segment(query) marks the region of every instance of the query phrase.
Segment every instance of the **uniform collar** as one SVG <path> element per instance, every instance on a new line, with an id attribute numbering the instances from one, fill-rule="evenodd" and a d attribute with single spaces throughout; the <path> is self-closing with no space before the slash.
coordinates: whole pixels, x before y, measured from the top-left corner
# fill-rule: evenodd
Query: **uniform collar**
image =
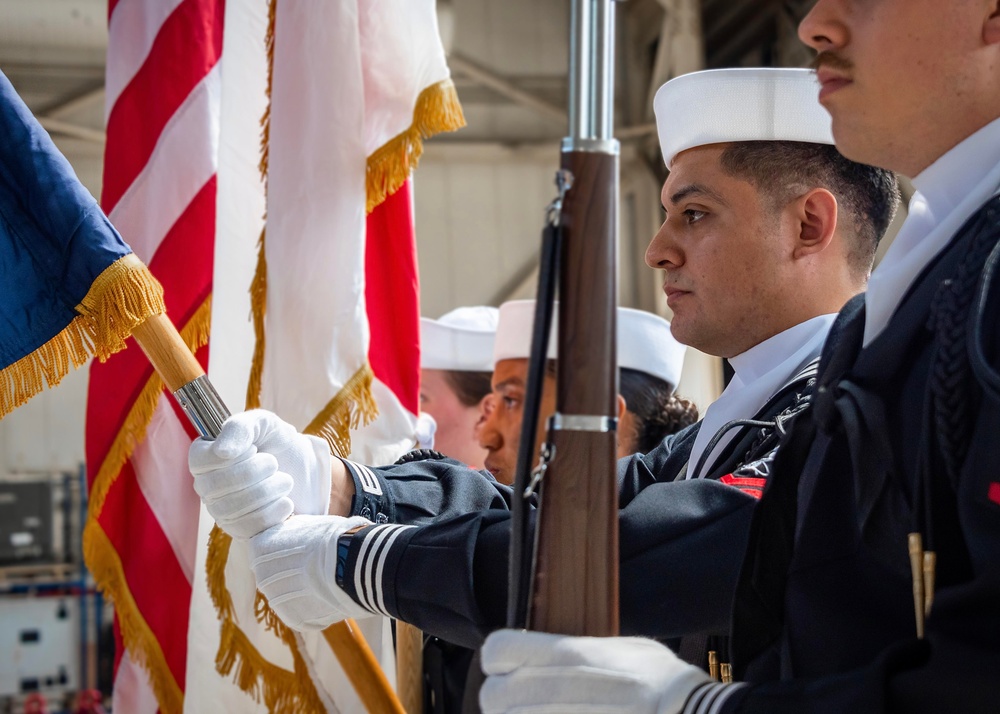
<path id="1" fill-rule="evenodd" d="M 745 386 L 765 377 L 771 372 L 777 372 L 780 380 L 789 370 L 788 361 L 800 362 L 802 357 L 799 353 L 804 347 L 813 355 L 801 363 L 805 364 L 818 354 L 809 346 L 818 339 L 820 346 L 837 314 L 815 316 L 771 337 L 729 360 L 735 374 L 734 380 L 738 379 L 741 386 Z M 786 376 L 791 377 L 794 372 Z"/>
<path id="2" fill-rule="evenodd" d="M 925 199 L 932 214 L 939 220 L 953 212 L 1000 161 L 1000 117 L 983 127 L 965 139 L 939 158 L 913 179 L 913 185 Z"/>
<path id="3" fill-rule="evenodd" d="M 732 420 L 754 419 L 772 397 L 787 384 L 810 362 L 821 354 L 823 343 L 837 315 L 829 314 L 814 317 L 773 336 L 729 360 L 736 374 L 721 396 L 706 410 L 688 462 L 687 478 L 696 478 L 710 472 L 719 454 L 740 431 L 737 427 L 726 431 L 711 453 L 701 474 L 693 473 L 701 456 L 716 433 Z"/>
<path id="4" fill-rule="evenodd" d="M 1000 188 L 1000 117 L 971 135 L 940 157 L 913 180 L 917 190 L 911 200 L 907 217 L 882 261 L 871 277 L 866 294 L 866 319 L 863 345 L 868 345 L 880 336 L 912 283 L 950 242 L 965 221 Z"/>

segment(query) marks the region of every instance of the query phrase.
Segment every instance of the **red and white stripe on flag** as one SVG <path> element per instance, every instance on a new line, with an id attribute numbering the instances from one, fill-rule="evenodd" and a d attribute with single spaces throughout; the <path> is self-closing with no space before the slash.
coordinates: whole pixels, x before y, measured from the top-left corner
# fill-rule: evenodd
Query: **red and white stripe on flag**
<path id="1" fill-rule="evenodd" d="M 426 136 L 464 124 L 438 35 L 434 0 L 317 0 L 310 3 L 276 0 L 267 154 L 266 309 L 260 404 L 300 428 L 325 435 L 343 449 L 348 425 L 358 415 L 372 416 L 372 400 L 378 405 L 378 419 L 350 434 L 351 456 L 367 463 L 389 463 L 413 445 L 419 374 L 418 285 L 409 176 Z M 297 651 L 308 660 L 308 670 L 293 692 L 286 685 L 291 664 L 287 649 L 272 658 L 274 635 L 256 621 L 253 583 L 240 542 L 208 554 L 210 588 L 223 581 L 234 605 L 225 618 L 218 657 L 258 698 L 286 701 L 288 711 L 364 711 L 324 639 L 317 632 L 296 636 Z M 392 653 L 383 621 L 369 619 L 359 623 L 377 657 Z M 203 698 L 199 712 L 223 700 Z M 224 94 L 228 97 L 231 75 L 227 69 Z M 232 47 L 227 29 L 227 66 Z M 192 648 L 191 657 L 201 657 L 200 646 Z M 190 696 L 202 699 L 199 687 Z"/>
<path id="2" fill-rule="evenodd" d="M 106 87 L 107 129 L 102 206 L 130 245 L 164 286 L 167 313 L 206 366 L 216 212 L 216 182 L 224 0 L 110 0 Z M 187 467 L 187 449 L 194 434 L 142 353 L 135 347 L 91 367 L 86 442 L 90 503 L 84 538 L 85 559 L 99 586 L 114 602 L 117 637 L 114 708 L 127 713 L 183 710 L 189 605 L 191 597 L 200 506 Z"/>

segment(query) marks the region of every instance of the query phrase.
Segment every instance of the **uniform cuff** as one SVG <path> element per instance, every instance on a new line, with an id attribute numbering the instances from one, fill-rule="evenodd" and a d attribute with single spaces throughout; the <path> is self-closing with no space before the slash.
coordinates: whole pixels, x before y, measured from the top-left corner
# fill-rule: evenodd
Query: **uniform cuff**
<path id="1" fill-rule="evenodd" d="M 365 528 L 351 535 L 343 567 L 343 589 L 361 606 L 373 612 L 390 617 L 398 617 L 394 583 L 399 560 L 417 527 L 392 524 L 384 524 Z"/>
<path id="2" fill-rule="evenodd" d="M 394 509 L 389 495 L 386 481 L 374 470 L 367 466 L 345 459 L 341 459 L 353 479 L 355 488 L 350 515 L 358 515 L 378 524 L 388 523 L 394 521 Z"/>

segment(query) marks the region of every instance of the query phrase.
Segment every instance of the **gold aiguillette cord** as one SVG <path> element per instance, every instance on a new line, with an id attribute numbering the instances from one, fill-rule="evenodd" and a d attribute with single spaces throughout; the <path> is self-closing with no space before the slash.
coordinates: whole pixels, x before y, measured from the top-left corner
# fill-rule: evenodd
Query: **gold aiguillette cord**
<path id="1" fill-rule="evenodd" d="M 936 565 L 936 555 L 934 551 L 924 551 L 923 546 L 923 540 L 919 531 L 908 534 L 908 546 L 911 569 L 912 584 L 917 637 L 923 639 L 925 632 L 925 621 L 931 610 L 934 598 Z"/>
<path id="2" fill-rule="evenodd" d="M 708 652 L 708 669 L 710 677 L 714 680 L 718 681 L 720 678 L 720 669 L 717 654 L 714 650 Z"/>
<path id="3" fill-rule="evenodd" d="M 923 551 L 923 575 L 924 597 L 924 617 L 929 617 L 933 603 L 935 591 L 936 555 L 935 551 Z"/>

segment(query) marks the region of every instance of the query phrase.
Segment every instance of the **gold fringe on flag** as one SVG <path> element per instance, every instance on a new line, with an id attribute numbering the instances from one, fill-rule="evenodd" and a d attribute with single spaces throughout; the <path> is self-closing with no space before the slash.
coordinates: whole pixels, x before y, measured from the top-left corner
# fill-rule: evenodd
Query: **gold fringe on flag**
<path id="1" fill-rule="evenodd" d="M 266 599 L 258 592 L 255 597 L 255 617 L 277 636 L 291 651 L 294 671 L 290 671 L 274 664 L 263 657 L 236 623 L 232 600 L 225 583 L 225 572 L 232 538 L 215 525 L 210 536 L 206 563 L 210 596 L 222 622 L 220 646 L 216 658 L 216 670 L 223 676 L 233 675 L 234 681 L 239 688 L 259 702 L 263 702 L 272 714 L 325 714 L 325 709 L 308 673 L 307 666 L 298 649 L 294 633 L 278 619 L 266 604 Z"/>
<path id="2" fill-rule="evenodd" d="M 231 538 L 215 525 L 210 536 L 206 560 L 207 584 L 221 623 L 221 639 L 216 658 L 216 671 L 223 676 L 234 674 L 235 685 L 259 702 L 263 701 L 270 712 L 323 714 L 325 710 L 299 651 L 294 636 L 267 607 L 261 594 L 257 593 L 256 616 L 290 648 L 295 671 L 291 672 L 275 665 L 264 658 L 236 623 L 232 602 L 225 580 Z M 259 239 L 258 259 L 250 290 L 255 342 L 246 394 L 245 409 L 260 407 L 265 345 L 265 322 L 267 287 L 267 268 L 265 246 L 266 224 Z M 268 102 L 261 120 L 261 157 L 258 167 L 267 190 L 271 107 L 276 14 L 276 0 L 269 0 L 265 44 L 268 63 L 266 94 Z"/>
<path id="3" fill-rule="evenodd" d="M 119 430 L 93 482 L 88 499 L 88 522 L 95 521 L 102 511 L 105 499 L 125 462 L 131 455 L 137 445 L 142 441 L 164 387 L 163 381 L 154 370 L 140 392 Z M 185 344 L 194 352 L 209 342 L 211 315 L 211 296 L 198 308 L 180 332 Z"/>
<path id="4" fill-rule="evenodd" d="M 161 378 L 154 372 L 147 381 L 129 412 L 99 470 L 90 491 L 87 520 L 83 534 L 83 555 L 99 589 L 112 601 L 119 620 L 124 644 L 133 659 L 147 670 L 160 710 L 166 714 L 181 714 L 183 707 L 183 694 L 167 664 L 158 641 L 150 629 L 132 596 L 118 555 L 98 521 L 109 490 L 118 477 L 125 462 L 143 438 L 163 389 Z M 207 344 L 210 330 L 211 297 L 202 304 L 179 333 L 192 352 Z"/>
<path id="5" fill-rule="evenodd" d="M 71 365 L 76 370 L 94 356 L 102 361 L 125 347 L 125 340 L 136 326 L 151 316 L 165 312 L 162 287 L 141 261 L 131 253 L 111 264 L 96 278 L 83 301 L 76 309 L 79 314 L 63 330 L 33 352 L 0 370 L 0 419 L 49 386 L 56 386 L 68 373 Z"/>
<path id="6" fill-rule="evenodd" d="M 389 196 L 398 190 L 416 167 L 423 150 L 423 140 L 443 131 L 454 131 L 467 125 L 452 79 L 445 79 L 424 89 L 418 97 L 410 127 L 388 141 L 368 157 L 366 173 L 366 209 L 369 214 Z"/>
<path id="7" fill-rule="evenodd" d="M 88 524 L 84 542 L 84 555 L 88 568 L 102 592 L 112 599 L 123 640 L 131 658 L 148 672 L 150 683 L 157 700 L 160 711 L 164 714 L 182 714 L 184 695 L 168 666 L 159 642 L 140 612 L 125 581 L 121 562 L 115 549 L 99 524 L 92 520 Z"/>
<path id="8" fill-rule="evenodd" d="M 304 430 L 304 433 L 317 436 L 327 441 L 333 454 L 346 458 L 351 452 L 350 431 L 370 422 L 377 416 L 378 410 L 371 392 L 371 387 L 374 376 L 368 363 L 364 363 Z"/>
<path id="9" fill-rule="evenodd" d="M 263 595 L 258 592 L 255 601 L 255 617 L 288 646 L 294 662 L 294 673 L 279 667 L 264 658 L 236 623 L 232 600 L 226 583 L 225 572 L 232 538 L 215 526 L 211 533 L 206 560 L 207 583 L 212 600 L 222 624 L 222 637 L 216 659 L 216 671 L 223 676 L 232 676 L 238 687 L 259 702 L 263 701 L 271 712 L 316 712 L 320 714 L 325 711 L 292 631 L 281 622 L 269 607 Z M 332 453 L 345 457 L 350 451 L 350 430 L 368 423 L 377 416 L 377 409 L 370 391 L 373 374 L 366 363 L 352 376 L 304 431 L 325 438 L 331 446 Z"/>
<path id="10" fill-rule="evenodd" d="M 255 409 L 260 407 L 263 370 L 263 362 L 266 343 L 264 322 L 266 311 L 267 283 L 267 267 L 265 249 L 266 228 L 262 228 L 258 245 L 258 258 L 254 276 L 250 287 L 251 305 L 251 312 L 255 336 L 255 341 L 246 395 L 245 409 Z"/>
<path id="11" fill-rule="evenodd" d="M 234 674 L 235 681 L 242 691 L 265 703 L 271 712 L 323 712 L 323 707 L 292 632 L 280 622 L 259 592 L 255 601 L 255 618 L 273 632 L 291 649 L 295 672 L 278 667 L 264 658 L 237 625 L 225 578 L 231 538 L 215 526 L 211 534 L 206 562 L 208 588 L 222 624 L 222 637 L 216 659 L 216 669 L 223 676 Z M 416 166 L 423 149 L 422 141 L 440 131 L 453 131 L 466 125 L 452 80 L 448 79 L 425 88 L 418 97 L 411 126 L 378 149 L 368 158 L 366 172 L 366 209 L 369 213 L 402 186 Z M 371 393 L 373 374 L 367 362 L 356 372 L 303 431 L 326 439 L 334 455 L 347 456 L 350 451 L 350 430 L 368 423 L 377 416 L 377 406 Z M 265 322 L 267 288 L 266 225 L 260 236 L 257 266 L 250 290 L 255 343 L 246 398 L 246 409 L 260 407 L 264 356 L 266 341 Z M 268 175 L 270 126 L 276 14 L 276 0 L 270 0 L 265 43 L 268 61 L 267 90 L 268 103 L 261 121 L 261 156 L 259 167 L 266 187 Z"/>
<path id="12" fill-rule="evenodd" d="M 266 310 L 267 280 L 267 269 L 265 245 L 266 231 L 266 214 L 265 225 L 262 229 L 258 244 L 258 259 L 250 289 L 251 301 L 251 312 L 255 336 L 255 343 L 245 401 L 245 409 L 260 408 L 264 353 L 266 344 L 264 322 Z M 268 176 L 271 103 L 273 80 L 273 67 L 277 0 L 268 0 L 268 24 L 265 37 L 266 57 L 267 55 L 266 107 L 260 121 L 261 129 L 261 157 L 258 166 L 266 193 Z"/>
<path id="13" fill-rule="evenodd" d="M 276 17 L 276 6 L 277 0 L 269 0 L 268 7 L 268 24 L 265 36 L 265 44 L 267 60 L 267 73 L 266 90 L 267 104 L 260 121 L 261 127 L 261 157 L 259 163 L 259 169 L 266 186 L 268 168 L 271 108 L 271 101 L 273 81 L 274 53 Z"/>

